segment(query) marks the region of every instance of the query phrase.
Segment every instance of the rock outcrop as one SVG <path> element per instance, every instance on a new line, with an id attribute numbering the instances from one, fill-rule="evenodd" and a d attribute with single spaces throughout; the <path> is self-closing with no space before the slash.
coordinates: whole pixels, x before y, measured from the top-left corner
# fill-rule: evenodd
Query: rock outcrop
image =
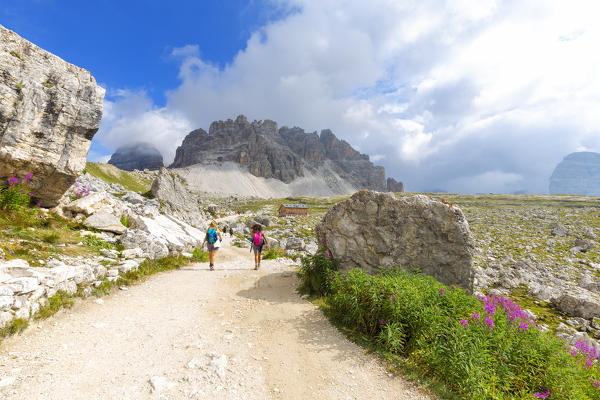
<path id="1" fill-rule="evenodd" d="M 388 194 L 369 191 L 361 191 L 356 193 L 349 199 L 336 205 L 330 209 L 316 229 L 318 243 L 329 251 L 332 256 L 341 260 L 341 269 L 346 270 L 359 267 L 371 273 L 376 272 L 380 266 L 400 267 L 413 270 L 417 269 L 448 285 L 456 285 L 469 291 L 473 290 L 473 258 L 474 244 L 467 221 L 460 208 L 422 195 L 409 196 L 397 198 L 392 194 Z"/>
<path id="2" fill-rule="evenodd" d="M 14 176 L 25 177 L 28 173 L 32 173 L 31 189 L 42 206 L 55 206 L 61 197 L 83 171 L 92 138 L 99 128 L 105 90 L 98 85 L 88 71 L 77 67 L 40 48 L 0 25 L 0 115 L 0 183 Z"/>
<path id="3" fill-rule="evenodd" d="M 182 177 L 170 171 L 166 168 L 161 168 L 151 187 L 151 192 L 160 203 L 162 211 L 195 226 L 203 225 L 208 218 L 200 209 L 197 196 L 188 190 Z"/>
<path id="4" fill-rule="evenodd" d="M 139 170 L 141 171 L 145 169 L 152 170 L 157 170 L 164 167 L 162 155 L 155 146 L 149 143 L 140 142 L 134 143 L 125 146 L 119 147 L 111 157 L 108 163 L 115 166 L 120 169 L 128 171 Z"/>
<path id="5" fill-rule="evenodd" d="M 586 152 L 576 152 L 568 155 L 557 165 L 550 179 L 549 190 L 550 194 L 576 194 L 592 196 L 600 196 L 600 153 Z"/>
<path id="6" fill-rule="evenodd" d="M 250 173 L 258 177 L 273 178 L 287 183 L 304 176 L 308 171 L 312 172 L 324 168 L 352 184 L 357 189 L 363 188 L 382 191 L 397 190 L 402 184 L 394 180 L 386 181 L 384 168 L 373 165 L 367 155 L 357 152 L 345 140 L 340 140 L 328 129 L 321 131 L 320 135 L 315 132 L 309 133 L 300 128 L 277 127 L 276 122 L 270 120 L 249 122 L 244 116 L 239 116 L 234 120 L 212 122 L 208 133 L 202 129 L 195 130 L 188 134 L 176 152 L 175 159 L 171 167 L 178 168 L 199 164 L 209 165 L 214 163 L 233 162 L 247 168 Z M 387 187 L 389 182 L 393 187 Z"/>

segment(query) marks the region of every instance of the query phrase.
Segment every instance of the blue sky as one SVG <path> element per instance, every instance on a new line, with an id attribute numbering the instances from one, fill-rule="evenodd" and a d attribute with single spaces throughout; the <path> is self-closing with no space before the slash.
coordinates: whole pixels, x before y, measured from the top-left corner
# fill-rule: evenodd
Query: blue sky
<path id="1" fill-rule="evenodd" d="M 182 47 L 191 43 L 199 45 L 203 59 L 220 66 L 232 61 L 234 55 L 245 46 L 252 32 L 268 22 L 286 16 L 278 7 L 258 1 L 188 1 L 126 0 L 122 1 L 106 0 L 91 1 L 59 0 L 3 0 L 0 4 L 0 23 L 41 47 L 76 65 L 92 71 L 98 82 L 110 89 L 124 88 L 145 89 L 157 106 L 165 105 L 165 92 L 178 84 L 178 66 L 171 53 L 174 48 Z"/>
<path id="2" fill-rule="evenodd" d="M 104 160 L 118 147 L 136 139 L 155 143 L 168 163 L 186 134 L 197 128 L 207 129 L 212 121 L 246 115 L 250 120 L 274 119 L 281 126 L 299 126 L 310 132 L 328 128 L 385 168 L 388 175 L 404 182 L 409 191 L 500 192 L 546 193 L 554 166 L 571 151 L 600 151 L 600 53 L 595 50 L 600 40 L 600 3 L 596 0 L 420 0 L 327 0 L 199 1 L 137 1 L 3 0 L 0 4 L 0 23 L 48 51 L 89 70 L 107 90 L 100 130 L 94 138 L 88 160 Z"/>

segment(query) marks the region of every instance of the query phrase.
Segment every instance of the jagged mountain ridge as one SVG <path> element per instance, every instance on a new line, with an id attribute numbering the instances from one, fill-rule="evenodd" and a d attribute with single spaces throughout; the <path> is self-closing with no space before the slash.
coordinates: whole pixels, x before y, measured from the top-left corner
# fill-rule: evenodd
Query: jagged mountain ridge
<path id="1" fill-rule="evenodd" d="M 270 120 L 248 122 L 245 116 L 241 115 L 234 120 L 216 121 L 211 124 L 208 133 L 202 129 L 194 130 L 187 135 L 182 144 L 176 151 L 176 156 L 170 168 L 181 168 L 199 164 L 207 165 L 226 162 L 234 162 L 247 169 L 253 176 L 277 179 L 285 183 L 289 183 L 296 179 L 305 176 L 306 172 L 314 172 L 318 170 L 331 170 L 358 189 L 370 189 L 380 191 L 404 191 L 403 184 L 392 178 L 386 180 L 384 167 L 373 165 L 368 156 L 353 149 L 346 141 L 338 139 L 329 129 L 322 130 L 320 135 L 315 132 L 309 133 L 300 128 L 277 127 L 277 123 Z"/>

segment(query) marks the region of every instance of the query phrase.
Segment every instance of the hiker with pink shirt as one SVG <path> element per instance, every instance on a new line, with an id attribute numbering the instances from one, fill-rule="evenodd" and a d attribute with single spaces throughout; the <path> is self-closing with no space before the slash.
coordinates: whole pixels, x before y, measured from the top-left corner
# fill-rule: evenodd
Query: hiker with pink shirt
<path id="1" fill-rule="evenodd" d="M 262 232 L 263 228 L 261 224 L 254 224 L 251 229 L 251 239 L 250 237 L 251 245 L 251 251 L 254 251 L 255 265 L 255 270 L 259 270 L 260 266 L 262 249 L 265 243 L 268 249 L 269 247 L 268 239 L 264 233 Z"/>

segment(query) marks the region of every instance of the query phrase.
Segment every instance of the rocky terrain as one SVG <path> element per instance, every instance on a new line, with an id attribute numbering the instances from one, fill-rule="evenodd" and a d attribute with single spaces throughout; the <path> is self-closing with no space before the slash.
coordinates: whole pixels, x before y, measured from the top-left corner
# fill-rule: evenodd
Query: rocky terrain
<path id="1" fill-rule="evenodd" d="M 7 182 L 10 177 L 32 174 L 31 191 L 42 206 L 55 206 L 62 195 L 74 182 L 84 169 L 86 157 L 93 137 L 99 127 L 105 90 L 99 86 L 89 72 L 71 64 L 40 48 L 0 25 L 0 182 Z"/>
<path id="2" fill-rule="evenodd" d="M 122 170 L 130 171 L 137 170 L 157 170 L 164 167 L 162 155 L 155 146 L 149 143 L 141 142 L 138 142 L 119 147 L 111 157 L 108 163 Z"/>
<path id="3" fill-rule="evenodd" d="M 557 165 L 550 179 L 549 192 L 552 194 L 575 194 L 591 196 L 600 196 L 600 153 L 586 152 L 576 152 L 568 155 Z"/>
<path id="4" fill-rule="evenodd" d="M 386 180 L 384 168 L 375 166 L 369 161 L 369 157 L 354 150 L 347 142 L 340 140 L 329 130 L 323 130 L 319 136 L 316 132 L 308 133 L 300 128 L 278 128 L 276 123 L 270 120 L 249 122 L 244 116 L 239 116 L 234 120 L 212 122 L 208 133 L 202 129 L 198 129 L 188 134 L 178 149 L 171 168 L 181 168 L 199 164 L 205 166 L 220 165 L 231 162 L 242 167 L 254 176 L 276 180 L 289 184 L 308 175 L 327 176 L 328 194 L 340 194 L 349 193 L 362 188 L 384 191 L 403 191 L 403 185 L 392 178 Z M 312 194 L 306 191 L 305 195 Z"/>

